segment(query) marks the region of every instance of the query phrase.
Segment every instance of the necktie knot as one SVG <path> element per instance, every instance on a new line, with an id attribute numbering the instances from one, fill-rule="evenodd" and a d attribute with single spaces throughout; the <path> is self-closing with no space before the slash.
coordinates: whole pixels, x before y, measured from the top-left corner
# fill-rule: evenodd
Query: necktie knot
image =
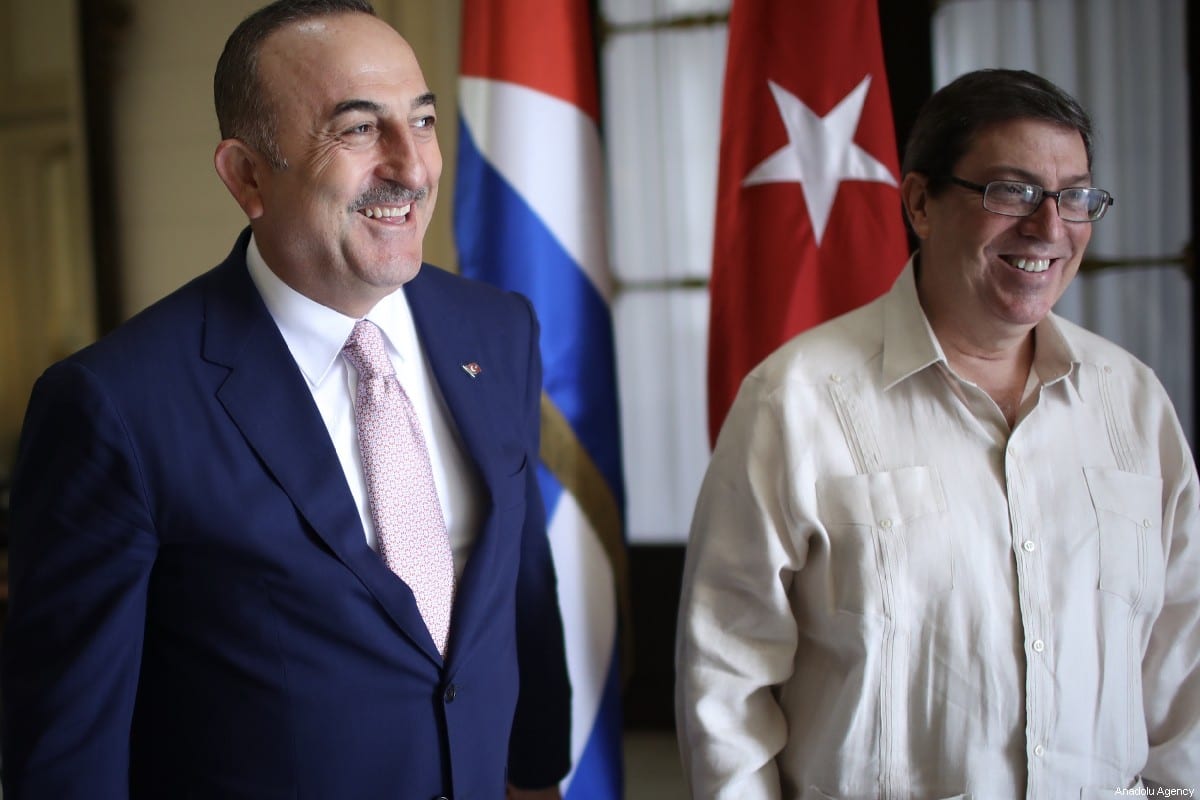
<path id="1" fill-rule="evenodd" d="M 380 329 L 373 322 L 363 319 L 358 321 L 343 348 L 345 355 L 362 379 L 386 377 L 394 374 L 394 368 L 386 349 Z"/>

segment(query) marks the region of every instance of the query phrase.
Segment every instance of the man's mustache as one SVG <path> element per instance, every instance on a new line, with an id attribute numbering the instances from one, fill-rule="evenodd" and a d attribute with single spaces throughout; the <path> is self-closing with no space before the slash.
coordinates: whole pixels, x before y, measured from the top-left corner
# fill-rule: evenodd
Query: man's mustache
<path id="1" fill-rule="evenodd" d="M 429 192 L 427 188 L 415 189 L 391 185 L 382 185 L 368 190 L 362 194 L 351 203 L 350 210 L 356 212 L 365 208 L 383 205 L 403 205 L 416 202 L 425 198 Z"/>

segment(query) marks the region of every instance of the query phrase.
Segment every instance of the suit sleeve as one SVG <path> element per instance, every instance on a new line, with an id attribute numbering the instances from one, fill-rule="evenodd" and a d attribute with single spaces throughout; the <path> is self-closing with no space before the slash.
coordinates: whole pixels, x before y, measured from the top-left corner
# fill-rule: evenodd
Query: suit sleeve
<path id="1" fill-rule="evenodd" d="M 22 435 L 12 489 L 10 547 L 10 607 L 4 637 L 0 682 L 3 688 L 2 721 L 4 796 L 10 800 L 26 798 L 127 798 L 129 794 L 130 734 L 142 650 L 148 579 L 157 552 L 144 485 L 127 430 L 118 412 L 88 370 L 69 361 L 51 368 L 35 386 Z"/>
<path id="2" fill-rule="evenodd" d="M 538 470 L 540 442 L 541 364 L 538 343 L 538 326 L 532 307 L 525 301 L 529 320 L 528 377 L 523 405 L 526 442 L 526 513 L 523 530 L 516 602 L 520 692 L 510 741 L 509 782 L 524 789 L 550 787 L 565 777 L 570 768 L 571 690 L 567 673 L 563 632 L 557 596 L 557 584 L 546 527 L 545 510 L 538 482 Z"/>

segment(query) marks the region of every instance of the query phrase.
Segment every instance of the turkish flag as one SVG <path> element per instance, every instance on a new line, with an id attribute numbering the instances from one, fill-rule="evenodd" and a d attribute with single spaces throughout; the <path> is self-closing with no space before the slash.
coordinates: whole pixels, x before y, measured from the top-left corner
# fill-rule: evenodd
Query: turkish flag
<path id="1" fill-rule="evenodd" d="M 734 0 L 731 10 L 723 108 L 712 277 L 708 383 L 710 436 L 714 440 L 744 376 L 761 360 L 795 334 L 874 299 L 889 288 L 909 256 L 898 190 L 899 169 L 890 100 L 888 95 L 876 0 Z"/>

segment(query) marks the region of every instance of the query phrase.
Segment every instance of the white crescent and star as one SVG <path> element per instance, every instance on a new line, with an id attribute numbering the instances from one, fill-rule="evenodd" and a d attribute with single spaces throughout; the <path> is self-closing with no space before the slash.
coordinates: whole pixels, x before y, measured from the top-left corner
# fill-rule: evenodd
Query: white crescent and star
<path id="1" fill-rule="evenodd" d="M 818 116 L 801 99 L 772 81 L 768 83 L 788 135 L 788 143 L 753 168 L 743 180 L 743 187 L 770 183 L 799 183 L 806 202 L 817 244 L 821 242 L 840 183 L 847 180 L 882 183 L 897 187 L 896 179 L 885 165 L 853 142 L 872 77 L 868 75 L 824 117 Z"/>

